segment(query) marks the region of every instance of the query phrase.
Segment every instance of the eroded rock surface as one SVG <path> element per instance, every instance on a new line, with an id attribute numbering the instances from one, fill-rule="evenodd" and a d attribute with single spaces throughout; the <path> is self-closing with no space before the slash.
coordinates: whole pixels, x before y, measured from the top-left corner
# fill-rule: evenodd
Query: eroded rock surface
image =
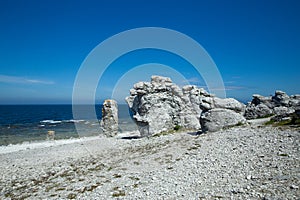
<path id="1" fill-rule="evenodd" d="M 241 125 L 245 123 L 246 123 L 246 119 L 240 114 L 229 109 L 217 108 L 202 113 L 201 118 L 202 131 L 207 132 L 205 131 L 213 132 L 228 127 L 232 127 L 237 125 Z"/>
<path id="2" fill-rule="evenodd" d="M 184 86 L 182 89 L 172 82 L 170 78 L 158 76 L 151 76 L 151 82 L 140 82 L 134 85 L 134 88 L 130 90 L 130 96 L 126 98 L 126 100 L 133 114 L 133 116 L 139 128 L 139 130 L 142 136 L 150 135 L 164 131 L 172 130 L 175 126 L 179 126 L 188 129 L 200 130 L 200 115 L 202 111 L 200 108 L 200 97 L 211 96 L 204 89 L 191 85 Z"/>
<path id="3" fill-rule="evenodd" d="M 243 119 L 244 120 L 236 120 L 240 123 L 245 121 L 242 115 L 244 114 L 245 109 L 245 105 L 232 98 L 222 99 L 206 92 L 203 88 L 199 88 L 193 85 L 186 85 L 181 88 L 172 82 L 171 78 L 158 76 L 151 76 L 151 82 L 139 82 L 135 84 L 133 89 L 130 90 L 130 96 L 126 98 L 129 107 L 133 114 L 133 118 L 138 126 L 141 136 L 146 136 L 165 131 L 173 130 L 177 125 L 185 129 L 196 130 L 200 130 L 203 124 L 207 130 L 215 130 L 215 128 L 207 128 L 212 123 L 205 123 L 209 121 L 204 119 L 209 115 L 204 115 L 205 112 L 208 112 L 213 109 L 224 109 L 223 114 L 230 114 L 235 113 L 239 115 L 238 118 Z M 233 123 L 228 123 L 223 121 L 219 123 L 224 124 L 217 127 L 224 127 L 234 125 Z M 201 124 L 200 120 L 205 120 Z"/>
<path id="4" fill-rule="evenodd" d="M 176 125 L 187 129 L 191 129 L 200 130 L 200 122 L 199 124 L 201 110 L 200 107 L 200 96 L 211 96 L 203 89 L 198 88 L 195 86 L 189 85 L 185 86 L 181 89 L 180 87 L 173 83 L 171 79 L 167 77 L 155 76 L 151 76 L 151 82 L 139 82 L 135 84 L 133 89 L 130 90 L 130 96 L 126 98 L 129 107 L 133 114 L 133 117 L 138 126 L 141 136 L 146 136 L 165 131 L 173 130 Z"/>
<path id="5" fill-rule="evenodd" d="M 200 118 L 201 127 L 203 132 L 210 131 L 210 132 L 215 131 L 217 131 L 223 128 L 230 127 L 237 125 L 241 125 L 245 123 L 246 123 L 246 119 L 243 117 L 245 110 L 245 105 L 236 100 L 232 98 L 227 98 L 223 99 L 216 97 L 206 97 L 201 99 L 201 103 L 200 106 L 203 111 L 201 114 L 201 120 Z"/>
<path id="6" fill-rule="evenodd" d="M 109 99 L 104 101 L 102 109 L 102 117 L 101 122 L 100 124 L 103 131 L 106 136 L 111 137 L 115 136 L 118 132 L 118 106 L 116 101 L 114 100 Z"/>
<path id="7" fill-rule="evenodd" d="M 266 97 L 257 94 L 253 95 L 253 98 L 251 102 L 246 106 L 245 115 L 246 118 L 249 119 L 261 118 L 269 116 L 274 115 L 278 118 L 282 118 L 286 117 L 291 114 L 296 112 L 296 110 L 299 110 L 300 106 L 300 95 L 294 95 L 288 96 L 285 92 L 277 90 L 274 96 Z"/>
<path id="8" fill-rule="evenodd" d="M 227 98 L 223 99 L 216 97 L 204 97 L 203 99 L 202 97 L 201 108 L 205 111 L 207 111 L 212 109 L 219 108 L 228 109 L 236 112 L 243 115 L 245 111 L 245 105 L 235 99 L 231 98 Z"/>

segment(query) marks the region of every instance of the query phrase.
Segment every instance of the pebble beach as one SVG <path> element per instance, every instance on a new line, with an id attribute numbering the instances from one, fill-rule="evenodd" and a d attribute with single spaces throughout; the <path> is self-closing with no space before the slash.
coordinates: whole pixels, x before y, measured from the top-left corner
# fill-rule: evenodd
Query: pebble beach
<path id="1" fill-rule="evenodd" d="M 300 132 L 298 127 L 281 127 L 265 126 L 260 123 L 251 124 L 204 134 L 196 134 L 195 132 L 181 131 L 175 133 L 153 137 L 136 139 L 119 135 L 109 138 L 99 136 L 68 140 L 49 141 L 42 143 L 4 146 L 0 148 L 0 168 L 1 172 L 0 191 L 0 199 L 300 199 L 300 193 L 300 155 L 299 146 Z"/>

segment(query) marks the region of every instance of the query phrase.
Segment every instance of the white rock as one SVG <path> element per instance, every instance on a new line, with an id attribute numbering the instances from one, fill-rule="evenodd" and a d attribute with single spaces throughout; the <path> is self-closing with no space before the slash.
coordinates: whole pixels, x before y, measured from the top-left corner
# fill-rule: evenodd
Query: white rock
<path id="1" fill-rule="evenodd" d="M 217 131 L 223 128 L 229 127 L 246 123 L 246 119 L 240 114 L 228 109 L 215 108 L 210 110 L 206 112 L 203 112 L 201 116 L 201 123 L 202 131 L 211 131 L 209 132 Z"/>
<path id="2" fill-rule="evenodd" d="M 153 76 L 151 78 L 151 82 L 140 82 L 134 85 L 134 89 L 130 89 L 130 97 L 125 97 L 129 107 L 133 113 L 133 117 L 139 129 L 141 136 L 145 136 L 166 131 L 173 130 L 176 125 L 178 125 L 184 128 L 198 130 L 201 128 L 199 120 L 200 120 L 200 114 L 202 111 L 200 108 L 200 92 L 205 93 L 203 89 L 200 89 L 195 86 L 189 85 L 181 89 L 176 84 L 175 85 L 169 77 Z"/>
<path id="3" fill-rule="evenodd" d="M 281 106 L 279 107 L 275 107 L 274 110 L 274 114 L 277 115 L 282 115 L 291 114 L 295 112 L 296 111 L 292 108 L 284 107 L 285 106 Z"/>
<path id="4" fill-rule="evenodd" d="M 106 136 L 111 137 L 115 136 L 118 132 L 118 109 L 117 102 L 114 100 L 109 99 L 104 101 L 102 109 L 102 118 L 100 124 L 103 131 Z"/>
<path id="5" fill-rule="evenodd" d="M 284 117 L 293 113 L 297 110 L 300 105 L 300 102 L 299 95 L 294 95 L 288 96 L 285 92 L 278 90 L 277 89 L 274 96 L 266 97 L 264 97 L 260 95 L 253 95 L 253 100 L 247 105 L 245 113 L 245 118 L 250 119 L 260 118 L 274 114 L 276 115 L 275 117 L 279 118 Z"/>

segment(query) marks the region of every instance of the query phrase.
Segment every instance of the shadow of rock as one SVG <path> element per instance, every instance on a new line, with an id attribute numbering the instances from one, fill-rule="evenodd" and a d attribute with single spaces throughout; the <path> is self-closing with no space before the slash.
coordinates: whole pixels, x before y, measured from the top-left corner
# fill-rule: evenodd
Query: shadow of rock
<path id="1" fill-rule="evenodd" d="M 120 139 L 128 140 L 139 139 L 143 137 L 139 136 L 123 136 L 125 137 L 121 137 Z"/>

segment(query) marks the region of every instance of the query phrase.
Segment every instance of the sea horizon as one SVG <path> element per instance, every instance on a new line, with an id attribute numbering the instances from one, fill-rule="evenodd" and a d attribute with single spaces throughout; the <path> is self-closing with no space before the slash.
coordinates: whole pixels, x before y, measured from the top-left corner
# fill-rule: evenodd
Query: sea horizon
<path id="1" fill-rule="evenodd" d="M 42 140 L 46 140 L 48 131 L 55 131 L 55 139 L 65 139 L 88 136 L 93 136 L 102 134 L 99 124 L 102 116 L 101 110 L 103 106 L 99 104 L 93 105 L 78 105 L 83 107 L 82 119 L 74 119 L 72 109 L 72 104 L 41 105 L 30 105 L 0 105 L 0 145 L 5 145 Z M 136 128 L 129 114 L 127 105 L 120 104 L 119 107 L 119 132 L 134 131 Z M 91 110 L 83 108 L 86 107 L 94 106 L 97 117 L 95 120 L 93 113 L 84 113 L 84 110 Z M 80 126 L 76 126 L 77 123 Z"/>

